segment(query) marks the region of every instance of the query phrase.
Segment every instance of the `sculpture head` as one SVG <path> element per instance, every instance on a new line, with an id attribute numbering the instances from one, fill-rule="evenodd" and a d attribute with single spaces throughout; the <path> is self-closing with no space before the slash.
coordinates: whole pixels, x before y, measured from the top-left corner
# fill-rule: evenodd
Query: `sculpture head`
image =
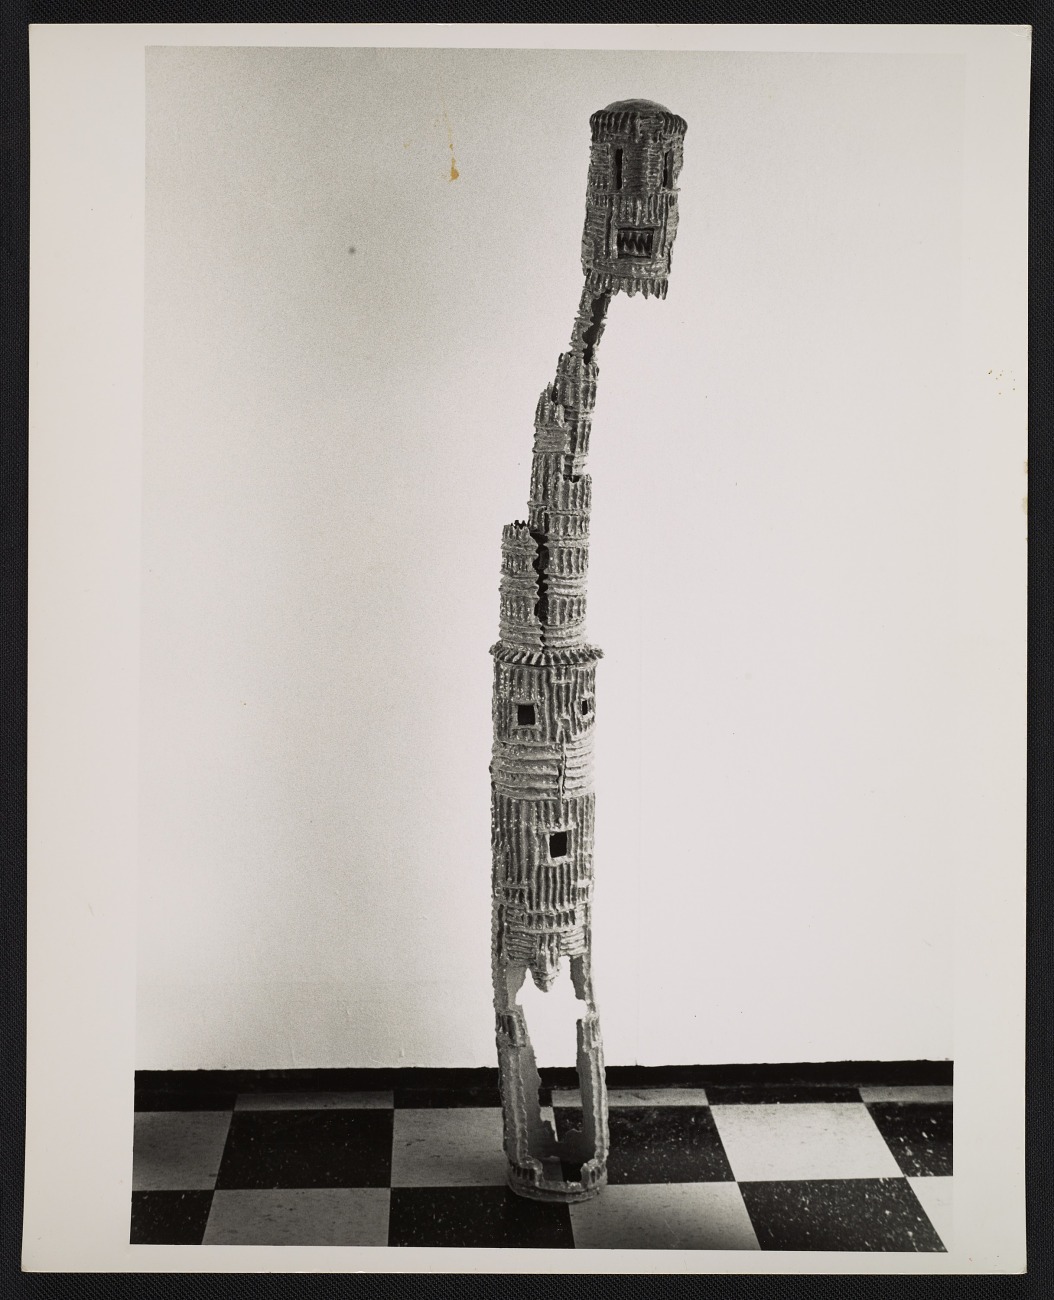
<path id="1" fill-rule="evenodd" d="M 582 259 L 588 286 L 600 293 L 639 292 L 665 297 L 678 216 L 676 181 L 682 165 L 686 121 L 662 106 L 645 100 L 621 100 L 591 115 L 592 138 Z"/>

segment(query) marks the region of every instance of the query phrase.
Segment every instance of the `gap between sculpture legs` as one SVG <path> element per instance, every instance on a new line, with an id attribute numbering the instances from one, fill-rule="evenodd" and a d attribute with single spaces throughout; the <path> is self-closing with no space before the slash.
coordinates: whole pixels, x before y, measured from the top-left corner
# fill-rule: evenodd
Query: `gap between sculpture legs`
<path id="1" fill-rule="evenodd" d="M 577 1063 L 582 1105 L 582 1124 L 558 1138 L 549 1122 L 542 1117 L 539 1098 L 540 1078 L 523 1008 L 516 999 L 526 977 L 526 963 L 495 961 L 495 1000 L 500 1081 L 503 1110 L 504 1143 L 509 1162 L 509 1184 L 514 1192 L 533 1199 L 572 1202 L 594 1197 L 605 1183 L 608 1142 L 607 1105 L 601 1039 L 587 956 L 570 957 L 570 975 L 577 997 L 584 1004 L 577 1025 Z"/>

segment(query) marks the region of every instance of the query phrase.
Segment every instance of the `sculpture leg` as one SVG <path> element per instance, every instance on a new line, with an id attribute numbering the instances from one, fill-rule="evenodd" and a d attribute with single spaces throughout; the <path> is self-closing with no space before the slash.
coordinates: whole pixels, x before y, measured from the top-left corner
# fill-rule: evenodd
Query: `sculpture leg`
<path id="1" fill-rule="evenodd" d="M 542 1119 L 539 1099 L 540 1079 L 524 1013 L 515 998 L 525 979 L 526 967 L 523 963 L 509 963 L 499 959 L 495 965 L 495 993 L 496 1031 L 503 1112 L 504 1146 L 509 1162 L 509 1179 L 514 1188 L 533 1186 L 547 1181 L 545 1163 L 555 1160 L 555 1136 L 550 1125 Z"/>
<path id="2" fill-rule="evenodd" d="M 593 1000 L 587 958 L 571 958 L 571 976 L 577 995 L 585 1003 L 577 1027 L 577 1059 L 582 1099 L 583 1123 L 558 1140 L 552 1126 L 542 1117 L 539 1097 L 540 1079 L 523 1009 L 516 1000 L 526 974 L 525 963 L 505 961 L 499 941 L 494 962 L 496 1029 L 505 1147 L 509 1163 L 509 1185 L 518 1194 L 535 1199 L 569 1202 L 584 1200 L 596 1195 L 605 1183 L 608 1140 L 606 1096 L 598 1018 Z"/>
<path id="3" fill-rule="evenodd" d="M 599 1019 L 593 995 L 589 952 L 571 959 L 571 976 L 577 997 L 586 1005 L 577 1025 L 577 1064 L 582 1105 L 582 1132 L 584 1149 L 592 1152 L 581 1165 L 580 1179 L 583 1187 L 599 1191 L 606 1181 L 606 1165 L 609 1143 L 607 1094 Z"/>

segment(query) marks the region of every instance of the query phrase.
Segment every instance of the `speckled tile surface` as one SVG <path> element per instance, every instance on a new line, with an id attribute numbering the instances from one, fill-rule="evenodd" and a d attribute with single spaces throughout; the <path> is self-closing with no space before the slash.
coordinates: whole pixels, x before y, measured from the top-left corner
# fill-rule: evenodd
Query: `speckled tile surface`
<path id="1" fill-rule="evenodd" d="M 177 1191 L 167 1190 L 132 1192 L 131 1205 L 130 1244 L 201 1244 L 214 1192 L 210 1189 Z"/>
<path id="2" fill-rule="evenodd" d="M 709 1108 L 684 1106 L 612 1107 L 609 1113 L 610 1146 L 608 1161 L 608 1181 L 611 1186 L 627 1183 L 690 1183 L 731 1180 L 733 1176 Z M 562 1136 L 570 1129 L 581 1126 L 581 1111 L 554 1107 L 558 1135 Z"/>
<path id="3" fill-rule="evenodd" d="M 859 1102 L 859 1090 L 855 1087 L 793 1084 L 785 1085 L 768 1085 L 748 1084 L 744 1085 L 711 1085 L 708 1090 L 710 1105 L 755 1104 L 785 1104 L 811 1102 Z"/>
<path id="4" fill-rule="evenodd" d="M 229 1134 L 216 1182 L 217 1190 L 316 1187 L 385 1187 L 390 1184 L 392 1142 L 392 1110 L 350 1109 L 334 1110 L 236 1111 L 231 1118 Z"/>
<path id="5" fill-rule="evenodd" d="M 292 1080 L 238 1076 L 236 1088 L 213 1077 L 182 1094 L 167 1079 L 137 1087 L 130 1240 L 134 1244 L 498 1247 L 663 1250 L 759 1250 L 940 1251 L 950 1240 L 952 1213 L 950 1088 L 943 1084 L 837 1085 L 737 1083 L 726 1070 L 706 1088 L 648 1085 L 610 1089 L 609 1184 L 596 1199 L 569 1206 L 527 1201 L 508 1192 L 497 1091 L 460 1072 L 466 1086 L 356 1089 L 346 1086 L 352 1072 L 334 1072 L 338 1087 L 309 1088 Z M 577 1092 L 542 1089 L 543 1114 L 562 1134 L 581 1120 Z"/>
<path id="6" fill-rule="evenodd" d="M 446 1109 L 432 1107 L 420 1110 L 396 1110 L 394 1120 L 391 1179 L 392 1186 L 436 1187 L 449 1186 L 502 1186 L 506 1183 L 507 1164 L 503 1149 L 502 1113 L 499 1107 Z"/>
<path id="7" fill-rule="evenodd" d="M 230 1111 L 203 1111 L 166 1110 L 155 1112 L 139 1112 L 135 1114 L 132 1191 L 213 1189 L 228 1135 L 231 1118 Z"/>
<path id="8" fill-rule="evenodd" d="M 900 1103 L 951 1104 L 953 1092 L 951 1085 L 886 1086 L 861 1085 L 859 1091 L 861 1100 L 867 1103 L 875 1102 Z"/>
<path id="9" fill-rule="evenodd" d="M 952 1109 L 950 1105 L 888 1102 L 869 1104 L 868 1108 L 873 1120 L 892 1152 L 902 1172 L 909 1176 L 950 1176 L 952 1172 Z"/>
<path id="10" fill-rule="evenodd" d="M 701 1183 L 635 1184 L 609 1186 L 598 1198 L 570 1206 L 575 1246 L 586 1249 L 686 1249 L 759 1250 L 757 1238 L 737 1185 L 729 1181 Z"/>
<path id="11" fill-rule="evenodd" d="M 738 1185 L 763 1250 L 899 1251 L 942 1251 L 943 1244 L 905 1178 L 881 1179 L 809 1180 L 745 1182 Z"/>
<path id="12" fill-rule="evenodd" d="M 701 1088 L 656 1087 L 646 1088 L 608 1088 L 609 1107 L 687 1106 L 705 1106 L 710 1103 L 706 1090 Z M 552 1089 L 552 1105 L 570 1109 L 581 1109 L 580 1093 L 576 1090 Z"/>
<path id="13" fill-rule="evenodd" d="M 185 1111 L 230 1111 L 235 1104 L 236 1094 L 233 1090 L 221 1091 L 196 1091 L 191 1095 L 159 1089 L 137 1088 L 135 1093 L 134 1108 L 136 1112 Z"/>
<path id="14" fill-rule="evenodd" d="M 499 1089 L 495 1087 L 468 1087 L 443 1090 L 432 1088 L 396 1088 L 394 1095 L 394 1104 L 397 1109 L 423 1109 L 427 1108 L 448 1109 L 457 1108 L 500 1107 L 501 1101 Z"/>
<path id="15" fill-rule="evenodd" d="M 518 1197 L 503 1187 L 392 1188 L 389 1227 L 389 1245 L 412 1247 L 435 1246 L 521 1248 L 573 1248 L 574 1240 L 568 1206 L 545 1204 Z"/>
<path id="16" fill-rule="evenodd" d="M 387 1246 L 390 1190 L 386 1188 L 282 1188 L 267 1190 L 215 1191 L 203 1239 L 205 1245 L 272 1245 Z"/>
<path id="17" fill-rule="evenodd" d="M 247 1093 L 239 1094 L 235 1103 L 235 1110 L 311 1110 L 368 1109 L 391 1110 L 393 1106 L 393 1094 L 391 1090 L 366 1092 L 287 1092 Z"/>
<path id="18" fill-rule="evenodd" d="M 839 1178 L 847 1179 L 895 1177 L 902 1172 L 865 1106 L 859 1102 L 840 1103 L 800 1103 L 783 1105 L 745 1104 L 712 1107 L 714 1119 L 735 1178 L 740 1181 Z"/>

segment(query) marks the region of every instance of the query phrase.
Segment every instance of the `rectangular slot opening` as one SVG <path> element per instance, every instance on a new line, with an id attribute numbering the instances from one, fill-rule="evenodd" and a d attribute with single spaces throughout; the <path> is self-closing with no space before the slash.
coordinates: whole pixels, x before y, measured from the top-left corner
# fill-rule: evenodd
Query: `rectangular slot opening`
<path id="1" fill-rule="evenodd" d="M 550 858 L 555 859 L 566 857 L 568 853 L 568 832 L 566 830 L 549 833 L 549 850 Z"/>
<path id="2" fill-rule="evenodd" d="M 516 705 L 517 715 L 517 726 L 536 726 L 536 712 L 534 703 L 519 703 Z"/>
<path id="3" fill-rule="evenodd" d="M 654 228 L 644 228 L 622 227 L 617 230 L 616 240 L 617 256 L 621 258 L 648 258 L 652 256 L 653 246 Z"/>

